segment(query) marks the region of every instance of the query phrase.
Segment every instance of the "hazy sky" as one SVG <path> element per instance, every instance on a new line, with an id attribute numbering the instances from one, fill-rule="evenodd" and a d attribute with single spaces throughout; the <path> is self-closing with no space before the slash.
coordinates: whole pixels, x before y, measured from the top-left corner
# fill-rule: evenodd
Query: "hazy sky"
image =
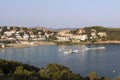
<path id="1" fill-rule="evenodd" d="M 51 28 L 60 28 L 71 27 L 69 28 L 91 26 L 97 25 L 109 27 L 120 27 L 120 0 L 0 0 L 0 25 L 15 26 L 16 26 L 20 25 L 29 27 L 32 26 L 32 27 L 37 26 L 41 26 Z"/>

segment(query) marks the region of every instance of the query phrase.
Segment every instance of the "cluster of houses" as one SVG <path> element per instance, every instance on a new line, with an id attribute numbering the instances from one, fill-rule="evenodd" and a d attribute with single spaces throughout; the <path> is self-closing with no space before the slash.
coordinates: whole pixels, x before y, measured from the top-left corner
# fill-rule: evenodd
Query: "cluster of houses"
<path id="1" fill-rule="evenodd" d="M 84 30 L 84 28 L 77 29 L 77 31 L 74 34 L 71 33 L 71 30 L 62 30 L 58 32 L 58 35 L 57 35 L 57 41 L 59 41 L 59 42 L 72 41 L 72 42 L 81 42 L 81 41 L 88 41 L 88 40 L 92 40 L 92 39 L 99 39 L 99 40 L 103 38 L 106 38 L 107 37 L 107 33 L 106 32 L 97 32 L 95 29 L 91 29 L 90 33 L 87 34 L 87 32 Z M 88 34 L 90 34 L 88 35 Z M 89 35 L 91 35 L 89 36 Z"/>
<path id="2" fill-rule="evenodd" d="M 71 33 L 71 30 L 63 30 L 59 31 L 56 37 L 57 37 L 57 41 L 61 42 L 68 41 L 78 42 L 87 40 L 88 38 L 87 34 L 83 34 L 85 33 L 85 30 L 83 29 L 79 29 L 74 33 L 76 34 Z"/>
<path id="3" fill-rule="evenodd" d="M 34 28 L 36 29 L 29 28 L 25 29 L 27 28 L 20 27 L 19 29 L 15 29 L 17 28 L 15 27 L 11 29 L 9 28 L 11 27 L 7 27 L 7 29 L 3 31 L 3 27 L 0 27 L 0 40 L 2 41 L 7 40 L 14 41 L 12 40 L 17 41 L 29 41 L 27 40 L 36 41 L 43 41 L 50 40 L 51 37 L 55 37 L 55 39 L 51 41 L 64 42 L 70 41 L 74 42 L 87 41 L 89 39 L 94 39 L 100 37 L 100 38 L 104 37 L 108 37 L 107 36 L 106 32 L 98 32 L 94 29 L 91 29 L 91 32 L 89 37 L 88 35 L 84 28 L 82 28 L 75 30 L 66 29 L 60 30 L 54 31 L 56 30 L 51 30 L 44 28 Z M 73 32 L 74 30 L 74 34 Z"/>
<path id="4" fill-rule="evenodd" d="M 22 26 L 18 31 L 16 28 L 12 29 L 9 29 L 9 27 L 7 27 L 6 31 L 2 31 L 2 26 L 0 29 L 0 36 L 1 34 L 0 39 L 1 41 L 4 40 L 2 41 L 7 40 L 12 40 L 10 41 L 14 40 L 19 41 L 17 40 L 21 41 L 34 40 L 46 40 L 46 36 L 48 36 L 46 32 L 44 35 L 40 33 L 42 32 L 40 31 L 36 32 L 36 34 L 34 34 L 32 30 L 29 28 L 28 27 L 26 31 Z"/>
<path id="5" fill-rule="evenodd" d="M 108 37 L 106 32 L 97 32 L 95 29 L 91 29 L 91 36 L 89 37 L 91 40 L 94 39 L 99 39 L 100 40 Z"/>

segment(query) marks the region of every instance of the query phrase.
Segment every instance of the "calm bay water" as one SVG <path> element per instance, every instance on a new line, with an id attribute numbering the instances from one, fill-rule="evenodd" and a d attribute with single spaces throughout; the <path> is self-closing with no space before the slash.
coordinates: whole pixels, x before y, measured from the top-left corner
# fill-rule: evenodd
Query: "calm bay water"
<path id="1" fill-rule="evenodd" d="M 83 76 L 87 76 L 89 72 L 93 71 L 97 72 L 98 75 L 103 76 L 111 77 L 112 78 L 118 76 L 120 73 L 120 45 L 116 44 L 108 44 L 106 45 L 63 45 L 57 46 L 59 45 L 40 46 L 35 47 L 23 48 L 16 48 L 4 49 L 0 50 L 0 58 L 3 59 L 9 60 L 13 60 L 21 62 L 30 64 L 40 68 L 46 66 L 46 64 L 51 63 L 56 63 L 61 64 L 65 66 L 70 68 L 73 72 L 81 74 Z M 103 50 L 91 50 L 85 51 L 84 49 L 87 47 L 99 47 L 103 46 L 107 49 Z M 71 55 L 66 55 L 65 56 L 64 51 L 68 51 L 69 49 L 76 50 L 78 50 L 78 53 L 70 54 Z"/>

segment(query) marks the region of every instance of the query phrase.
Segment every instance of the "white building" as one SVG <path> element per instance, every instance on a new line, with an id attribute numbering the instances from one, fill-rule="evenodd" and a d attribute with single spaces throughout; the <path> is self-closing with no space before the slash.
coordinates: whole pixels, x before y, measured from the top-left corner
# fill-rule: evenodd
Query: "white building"
<path id="1" fill-rule="evenodd" d="M 101 37 L 106 37 L 107 36 L 106 32 L 100 32 L 97 34 Z"/>
<path id="2" fill-rule="evenodd" d="M 24 40 L 28 40 L 29 38 L 28 34 L 24 34 L 23 37 Z"/>
<path id="3" fill-rule="evenodd" d="M 4 34 L 8 36 L 10 36 L 16 32 L 13 30 L 9 31 L 5 31 Z"/>
<path id="4" fill-rule="evenodd" d="M 84 41 L 88 39 L 88 36 L 86 35 L 81 35 L 81 39 L 80 40 Z"/>
<path id="5" fill-rule="evenodd" d="M 57 36 L 58 41 L 57 39 L 57 41 L 65 42 L 66 41 L 70 41 L 70 37 L 68 36 Z"/>
<path id="6" fill-rule="evenodd" d="M 89 38 L 86 36 L 88 35 L 74 35 L 70 38 L 76 40 L 80 40 L 84 41 Z"/>
<path id="7" fill-rule="evenodd" d="M 20 35 L 16 35 L 16 39 L 21 40 L 22 38 Z"/>

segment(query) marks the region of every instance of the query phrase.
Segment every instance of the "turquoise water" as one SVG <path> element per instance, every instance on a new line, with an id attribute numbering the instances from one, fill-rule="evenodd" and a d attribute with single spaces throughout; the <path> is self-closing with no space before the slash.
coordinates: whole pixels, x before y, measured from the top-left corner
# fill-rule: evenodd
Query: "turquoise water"
<path id="1" fill-rule="evenodd" d="M 105 45 L 62 45 L 58 46 L 58 45 L 41 46 L 25 48 L 17 48 L 11 49 L 13 48 L 8 49 L 4 49 L 0 50 L 0 58 L 8 60 L 13 60 L 29 64 L 33 65 L 40 68 L 46 66 L 46 64 L 51 63 L 56 63 L 61 64 L 65 66 L 70 68 L 73 72 L 81 74 L 83 76 L 87 76 L 88 73 L 92 71 L 96 71 L 98 75 L 103 76 L 111 77 L 112 78 L 118 76 L 120 73 L 120 45 L 116 44 L 109 44 Z M 99 50 L 101 49 L 93 50 L 87 50 L 86 52 L 85 48 L 87 47 L 91 48 L 92 47 L 103 47 L 103 46 L 107 49 Z M 69 54 L 69 55 L 64 54 L 64 51 L 69 51 L 69 49 L 74 50 L 78 50 L 78 53 Z"/>

